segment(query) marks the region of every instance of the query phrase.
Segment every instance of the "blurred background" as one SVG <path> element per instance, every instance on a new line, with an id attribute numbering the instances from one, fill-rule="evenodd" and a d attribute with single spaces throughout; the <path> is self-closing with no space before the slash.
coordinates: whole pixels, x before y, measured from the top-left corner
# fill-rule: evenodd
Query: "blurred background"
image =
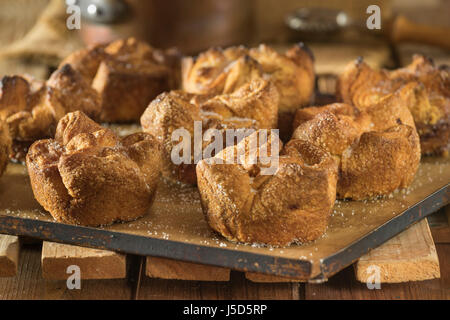
<path id="1" fill-rule="evenodd" d="M 303 41 L 310 47 L 316 58 L 316 70 L 322 91 L 333 91 L 333 83 L 328 80 L 341 71 L 349 61 L 361 55 L 373 67 L 396 67 L 408 64 L 413 53 L 423 53 L 433 58 L 437 64 L 450 64 L 450 0 L 444 0 L 360 0 L 356 1 L 342 0 L 156 0 L 0 0 L 0 74 L 19 73 L 29 73 L 38 78 L 46 78 L 49 72 L 69 53 L 90 44 L 109 41 L 131 35 L 147 41 L 153 46 L 163 48 L 177 46 L 184 54 L 195 54 L 212 46 L 226 46 L 240 44 L 252 46 L 264 42 L 281 49 L 294 42 Z M 65 24 L 68 18 L 67 3 L 79 6 L 81 10 L 81 30 L 69 30 Z M 369 30 L 366 26 L 366 21 L 370 14 L 366 13 L 367 6 L 376 4 L 381 8 L 381 30 Z"/>

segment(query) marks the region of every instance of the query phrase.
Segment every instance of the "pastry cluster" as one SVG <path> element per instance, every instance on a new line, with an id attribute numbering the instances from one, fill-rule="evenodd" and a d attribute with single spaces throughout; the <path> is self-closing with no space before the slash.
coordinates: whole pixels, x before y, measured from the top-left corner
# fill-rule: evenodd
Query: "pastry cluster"
<path id="1" fill-rule="evenodd" d="M 359 200 L 385 195 L 411 184 L 420 163 L 421 154 L 444 153 L 450 149 L 450 107 L 448 69 L 436 67 L 424 57 L 416 56 L 410 66 L 392 71 L 372 69 L 361 60 L 351 64 L 339 78 L 336 103 L 323 106 L 313 106 L 315 79 L 312 54 L 304 45 L 295 45 L 283 53 L 265 45 L 250 49 L 242 46 L 223 49 L 213 48 L 195 57 L 182 57 L 174 50 L 163 51 L 131 38 L 81 50 L 67 57 L 46 82 L 24 76 L 6 76 L 1 81 L 0 108 L 0 174 L 4 171 L 9 155 L 18 158 L 26 154 L 26 162 L 35 198 L 59 222 L 93 226 L 106 225 L 119 221 L 130 221 L 145 215 L 152 204 L 161 174 L 168 179 L 198 186 L 204 215 L 211 228 L 231 241 L 279 245 L 316 240 L 325 232 L 336 198 Z M 98 122 L 122 123 L 139 120 L 144 131 L 121 138 Z M 227 139 L 232 130 L 244 130 L 245 134 Z M 274 162 L 276 169 L 267 174 Z M 279 135 L 271 129 L 279 129 Z"/>
<path id="2" fill-rule="evenodd" d="M 197 183 L 195 163 L 174 164 L 171 157 L 174 146 L 180 142 L 171 140 L 173 132 L 180 128 L 186 129 L 193 137 L 195 121 L 201 122 L 201 129 L 203 133 L 210 129 L 224 130 L 229 129 L 270 129 L 279 128 L 281 137 L 288 138 L 291 133 L 292 121 L 296 110 L 310 103 L 313 96 L 314 81 L 313 58 L 304 45 L 295 45 L 284 53 L 279 53 L 268 46 L 262 45 L 257 48 L 233 47 L 225 49 L 214 48 L 202 53 L 197 57 L 187 57 L 182 59 L 181 77 L 182 81 L 182 90 L 161 94 L 150 104 L 141 118 L 143 130 L 152 134 L 160 140 L 164 150 L 163 176 L 186 183 L 193 184 Z M 210 144 L 203 141 L 201 146 L 203 150 Z M 283 123 L 279 121 L 282 117 Z"/>
<path id="3" fill-rule="evenodd" d="M 172 50 L 166 51 L 157 50 L 133 38 L 123 40 L 118 40 L 106 45 L 100 45 L 75 52 L 65 59 L 47 81 L 39 81 L 26 76 L 4 76 L 0 84 L 0 120 L 5 121 L 9 127 L 13 145 L 11 157 L 18 160 L 24 160 L 28 148 L 35 140 L 54 137 L 57 122 L 68 112 L 81 111 L 94 120 L 101 122 L 123 122 L 138 121 L 148 104 L 160 93 L 177 87 L 180 81 L 179 62 L 178 52 Z"/>
<path id="4" fill-rule="evenodd" d="M 180 129 L 187 130 L 190 138 L 188 143 L 194 151 L 195 134 L 195 123 L 199 123 L 200 133 L 213 129 L 218 131 L 225 137 L 227 129 L 270 129 L 276 127 L 279 95 L 272 83 L 259 76 L 230 93 L 213 96 L 198 95 L 177 91 L 161 94 L 151 103 L 141 118 L 141 122 L 143 130 L 155 136 L 163 147 L 163 175 L 167 178 L 189 184 L 197 184 L 193 151 L 190 156 L 191 161 L 187 163 L 175 164 L 172 158 L 173 148 L 181 142 L 177 139 L 173 140 L 173 132 Z M 200 137 L 202 152 L 211 142 Z"/>
<path id="5" fill-rule="evenodd" d="M 402 98 L 406 102 L 413 117 L 420 137 L 422 154 L 440 154 L 447 153 L 450 149 L 450 80 L 448 67 L 437 68 L 431 60 L 419 55 L 415 55 L 411 64 L 405 67 L 391 71 L 385 70 L 374 70 L 360 59 L 349 64 L 345 71 L 339 78 L 337 92 L 338 97 L 345 103 L 349 103 L 363 110 L 382 101 L 386 96 L 399 91 L 403 93 Z"/>
<path id="6" fill-rule="evenodd" d="M 301 43 L 292 47 L 284 53 L 280 53 L 269 46 L 263 44 L 256 48 L 236 47 L 231 47 L 224 50 L 216 48 L 211 49 L 194 58 L 190 57 L 182 59 L 182 88 L 189 93 L 204 94 L 219 94 L 232 92 L 240 85 L 248 81 L 251 76 L 249 72 L 239 72 L 236 65 L 243 59 L 249 63 L 252 59 L 260 66 L 265 78 L 271 81 L 277 89 L 280 97 L 278 109 L 279 116 L 278 126 L 281 138 L 286 141 L 290 137 L 292 120 L 296 110 L 312 103 L 314 96 L 315 76 L 312 52 Z"/>
<path id="7" fill-rule="evenodd" d="M 153 136 L 145 133 L 136 133 L 120 139 L 110 130 L 102 127 L 87 117 L 84 113 L 79 111 L 65 115 L 59 122 L 54 139 L 37 140 L 29 149 L 26 160 L 28 170 L 35 199 L 59 222 L 92 226 L 107 225 L 117 221 L 129 221 L 134 220 L 146 214 L 152 203 L 160 176 L 161 154 L 160 145 Z"/>

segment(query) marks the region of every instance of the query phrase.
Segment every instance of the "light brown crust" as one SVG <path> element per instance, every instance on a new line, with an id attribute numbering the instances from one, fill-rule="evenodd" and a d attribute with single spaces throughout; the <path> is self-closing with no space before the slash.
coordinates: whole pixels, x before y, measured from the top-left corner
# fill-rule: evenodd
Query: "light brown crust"
<path id="1" fill-rule="evenodd" d="M 338 78 L 337 95 L 343 102 L 350 103 L 361 109 L 380 103 L 387 95 L 396 94 L 399 102 L 403 99 L 403 104 L 407 105 L 412 115 L 421 140 L 421 149 L 423 154 L 446 154 L 450 149 L 450 84 L 448 68 L 438 68 L 434 66 L 431 60 L 419 55 L 415 55 L 411 64 L 405 67 L 393 71 L 381 70 L 373 70 L 361 60 L 349 64 L 344 73 Z"/>
<path id="2" fill-rule="evenodd" d="M 298 111 L 295 122 L 298 126 L 293 135 L 293 139 L 302 139 L 322 148 L 331 154 L 339 166 L 339 175 L 337 193 L 339 198 L 349 198 L 357 200 L 388 194 L 399 188 L 404 188 L 410 185 L 420 163 L 420 146 L 418 134 L 414 127 L 402 123 L 403 118 L 411 123 L 412 119 L 408 109 L 400 105 L 392 107 L 393 113 L 389 116 L 385 116 L 386 109 L 381 105 L 375 105 L 376 109 L 366 108 L 370 112 L 361 111 L 349 105 L 339 103 L 326 106 L 306 108 Z"/>
<path id="3" fill-rule="evenodd" d="M 96 46 L 76 52 L 65 59 L 61 65 L 65 63 L 69 64 L 82 75 L 86 82 L 90 84 L 98 93 L 101 97 L 101 109 L 100 120 L 106 122 L 125 122 L 138 121 L 149 102 L 162 92 L 177 88 L 179 84 L 179 60 L 178 53 L 173 50 L 163 51 L 155 49 L 145 43 L 131 38 L 111 42 L 110 44 Z"/>
<path id="4" fill-rule="evenodd" d="M 182 79 L 183 89 L 190 93 L 203 94 L 219 94 L 229 92 L 237 87 L 231 84 L 248 82 L 252 75 L 250 71 L 244 72 L 243 65 L 248 64 L 248 70 L 260 69 L 266 78 L 273 82 L 279 93 L 280 97 L 278 129 L 280 129 L 280 137 L 286 141 L 291 135 L 292 122 L 296 110 L 311 103 L 314 95 L 315 76 L 312 57 L 304 46 L 296 45 L 284 53 L 279 53 L 267 45 L 261 45 L 256 48 L 248 49 L 244 47 L 231 47 L 224 50 L 215 48 L 202 53 L 196 58 L 189 57 L 182 60 Z M 252 69 L 250 65 L 255 65 Z"/>
<path id="5" fill-rule="evenodd" d="M 38 80 L 27 80 L 24 76 L 15 76 L 6 76 L 2 78 L 0 86 L 1 87 L 0 102 L 0 120 L 4 121 L 8 124 L 12 139 L 22 141 L 32 140 L 35 138 L 45 137 L 51 134 L 55 111 L 52 110 L 52 106 L 47 106 L 40 103 L 46 89 Z M 35 85 L 36 82 L 40 85 Z"/>
<path id="6" fill-rule="evenodd" d="M 250 56 L 261 64 L 264 73 L 268 74 L 280 93 L 280 112 L 288 112 L 293 113 L 298 109 L 309 105 L 312 101 L 314 93 L 315 76 L 312 57 L 304 48 L 299 45 L 295 45 L 288 50 L 284 54 L 280 54 L 269 46 L 263 44 L 256 48 L 250 49 Z"/>
<path id="7" fill-rule="evenodd" d="M 160 174 L 160 145 L 150 134 L 136 133 L 122 139 L 118 138 L 111 130 L 102 127 L 91 120 L 81 112 L 73 112 L 63 117 L 57 126 L 56 139 L 38 140 L 31 146 L 27 155 L 27 165 L 33 191 L 38 202 L 59 222 L 91 226 L 107 225 L 119 221 L 131 221 L 146 214 L 153 200 Z"/>
<path id="8" fill-rule="evenodd" d="M 337 165 L 328 153 L 306 141 L 298 140 L 292 140 L 285 147 L 279 159 L 278 169 L 274 175 L 260 175 L 261 163 L 255 165 L 237 164 L 220 164 L 216 161 L 223 157 L 229 148 L 237 148 L 237 146 L 227 148 L 213 158 L 200 161 L 196 168 L 202 205 L 205 216 L 211 228 L 218 232 L 230 241 L 237 241 L 247 243 L 256 243 L 280 246 L 288 245 L 295 241 L 304 242 L 311 241 L 318 238 L 325 232 L 335 199 L 336 193 Z M 250 137 L 243 140 L 238 146 L 248 143 Z"/>
<path id="9" fill-rule="evenodd" d="M 57 123 L 67 112 L 78 110 L 83 111 L 94 119 L 100 114 L 100 96 L 83 79 L 80 74 L 68 65 L 65 65 L 53 73 L 49 80 L 45 83 L 26 76 L 7 76 L 2 79 L 2 91 L 0 97 L 0 120 L 7 122 L 13 142 L 13 151 L 10 158 L 24 160 L 22 149 L 36 140 L 53 136 L 55 132 Z"/>
<path id="10" fill-rule="evenodd" d="M 209 129 L 217 129 L 223 131 L 227 129 L 249 128 L 256 129 L 265 128 L 269 129 L 275 127 L 277 122 L 278 93 L 272 83 L 261 78 L 256 78 L 250 82 L 243 85 L 232 93 L 215 96 L 198 95 L 177 91 L 161 94 L 155 100 L 151 102 L 141 118 L 141 124 L 144 131 L 152 134 L 159 140 L 163 147 L 163 176 L 189 184 L 197 183 L 193 154 L 191 154 L 191 164 L 174 164 L 171 158 L 171 154 L 175 145 L 180 143 L 172 140 L 172 132 L 183 127 L 191 135 L 191 144 L 194 139 L 194 121 L 200 121 L 203 134 Z M 210 143 L 203 141 L 202 150 Z M 193 144 L 190 150 L 194 150 Z"/>
<path id="11" fill-rule="evenodd" d="M 46 82 L 36 80 L 27 76 L 5 76 L 0 83 L 0 120 L 7 122 L 13 142 L 11 158 L 22 162 L 29 145 L 39 139 L 53 137 L 58 121 L 67 113 L 80 110 L 96 121 L 117 122 L 126 122 L 138 120 L 150 101 L 159 93 L 177 87 L 180 81 L 179 62 L 179 53 L 175 50 L 160 51 L 132 38 L 122 40 L 118 40 L 106 45 L 99 45 L 78 51 L 68 56 Z"/>
<path id="12" fill-rule="evenodd" d="M 46 82 L 47 90 L 44 103 L 52 105 L 54 110 L 60 108 L 56 105 L 61 105 L 61 113 L 65 114 L 76 111 L 81 111 L 91 118 L 98 119 L 100 114 L 101 102 L 100 96 L 98 94 L 83 78 L 80 74 L 68 64 L 65 64 L 54 72 Z M 57 117 L 58 122 L 61 117 Z"/>
<path id="13" fill-rule="evenodd" d="M 340 163 L 340 175 L 337 190 L 339 198 L 351 198 L 357 200 L 368 198 L 380 195 L 386 195 L 400 188 L 407 188 L 412 182 L 420 162 L 420 149 L 419 138 L 415 129 L 409 126 L 403 125 L 399 125 L 380 132 L 366 132 L 362 134 L 358 141 L 355 141 L 350 148 L 346 150 L 342 155 Z"/>

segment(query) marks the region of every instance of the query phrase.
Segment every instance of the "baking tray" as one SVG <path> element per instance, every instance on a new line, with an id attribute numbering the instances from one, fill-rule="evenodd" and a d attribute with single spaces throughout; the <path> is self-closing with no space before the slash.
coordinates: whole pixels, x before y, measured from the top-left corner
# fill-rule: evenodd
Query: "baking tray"
<path id="1" fill-rule="evenodd" d="M 419 220 L 449 203 L 450 195 L 450 159 L 438 158 L 423 158 L 412 186 L 404 191 L 396 192 L 382 199 L 367 201 L 337 201 L 326 234 L 319 239 L 310 243 L 285 247 L 268 247 L 257 245 L 231 243 L 212 231 L 206 223 L 201 210 L 199 194 L 196 188 L 171 183 L 161 180 L 154 204 L 146 216 L 133 222 L 117 224 L 102 228 L 94 228 L 63 224 L 54 222 L 50 215 L 44 211 L 34 199 L 25 166 L 17 164 L 11 164 L 0 181 L 0 233 L 33 237 L 57 242 L 111 250 L 138 255 L 162 257 L 253 272 L 257 272 L 317 282 L 324 281 L 329 277 L 352 263 L 371 249 L 378 246 Z"/>

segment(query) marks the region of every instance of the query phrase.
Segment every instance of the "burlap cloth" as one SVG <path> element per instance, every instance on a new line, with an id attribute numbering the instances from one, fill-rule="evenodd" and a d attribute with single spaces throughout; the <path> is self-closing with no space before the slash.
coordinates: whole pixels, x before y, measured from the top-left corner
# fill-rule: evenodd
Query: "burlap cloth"
<path id="1" fill-rule="evenodd" d="M 0 75 L 15 73 L 29 73 L 39 78 L 46 78 L 49 69 L 56 66 L 67 55 L 83 46 L 76 30 L 69 30 L 66 26 L 67 15 L 64 0 L 2 0 L 0 11 Z"/>

